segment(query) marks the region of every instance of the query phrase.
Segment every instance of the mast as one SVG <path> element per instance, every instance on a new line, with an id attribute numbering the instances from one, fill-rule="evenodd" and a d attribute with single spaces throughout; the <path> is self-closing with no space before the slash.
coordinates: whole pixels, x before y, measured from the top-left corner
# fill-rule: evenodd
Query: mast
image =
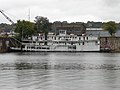
<path id="1" fill-rule="evenodd" d="M 28 14 L 28 19 L 30 22 L 30 9 L 29 7 Z"/>

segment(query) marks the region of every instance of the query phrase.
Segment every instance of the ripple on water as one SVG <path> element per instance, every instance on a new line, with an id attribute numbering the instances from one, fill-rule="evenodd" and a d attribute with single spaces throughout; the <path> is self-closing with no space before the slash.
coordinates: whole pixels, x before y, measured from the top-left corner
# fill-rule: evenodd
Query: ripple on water
<path id="1" fill-rule="evenodd" d="M 52 65 L 47 63 L 19 63 L 11 64 L 5 63 L 7 64 L 1 64 L 0 67 L 1 70 L 17 70 L 32 69 L 38 69 L 53 70 L 51 69 L 60 70 L 71 70 L 72 69 L 81 70 L 96 69 L 100 69 L 115 70 L 119 70 L 120 68 L 120 66 L 115 64 L 90 64 L 84 63 L 80 64 L 74 63 L 64 63 Z"/>

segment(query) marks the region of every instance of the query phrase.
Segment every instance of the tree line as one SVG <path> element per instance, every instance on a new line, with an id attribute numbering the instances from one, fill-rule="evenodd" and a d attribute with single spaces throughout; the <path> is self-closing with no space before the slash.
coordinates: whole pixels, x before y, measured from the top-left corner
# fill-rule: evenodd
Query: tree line
<path id="1" fill-rule="evenodd" d="M 20 40 L 23 38 L 27 38 L 32 36 L 33 35 L 37 33 L 43 33 L 45 36 L 45 40 L 47 40 L 47 35 L 48 33 L 51 29 L 51 23 L 50 23 L 48 18 L 39 16 L 36 16 L 34 22 L 27 21 L 23 20 L 18 20 L 16 24 L 15 25 L 15 30 L 14 31 L 19 34 L 16 34 L 16 38 Z M 103 23 L 103 27 L 102 28 L 107 31 L 108 31 L 111 36 L 114 36 L 115 32 L 116 34 L 117 28 L 117 23 L 113 21 L 108 21 L 110 22 Z M 12 27 L 11 27 L 8 25 L 1 24 L 0 27 L 6 27 L 8 29 L 12 29 Z M 9 26 L 9 28 L 7 27 Z"/>
<path id="2" fill-rule="evenodd" d="M 19 34 L 15 34 L 17 35 L 16 38 L 20 40 L 23 38 L 24 38 L 28 39 L 26 38 L 30 37 L 35 34 L 39 33 L 43 33 L 45 36 L 45 40 L 47 40 L 47 35 L 51 28 L 51 25 L 49 21 L 46 17 L 37 16 L 36 18 L 35 16 L 35 23 L 29 21 L 21 20 L 23 21 L 18 20 L 16 24 L 15 32 Z"/>

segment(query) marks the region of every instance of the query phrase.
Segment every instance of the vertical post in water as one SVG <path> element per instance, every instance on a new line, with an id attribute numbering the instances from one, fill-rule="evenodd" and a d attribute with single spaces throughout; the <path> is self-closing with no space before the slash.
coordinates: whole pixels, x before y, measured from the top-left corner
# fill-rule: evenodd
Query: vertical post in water
<path id="1" fill-rule="evenodd" d="M 21 38 L 21 53 L 23 49 L 23 29 L 22 27 Z"/>

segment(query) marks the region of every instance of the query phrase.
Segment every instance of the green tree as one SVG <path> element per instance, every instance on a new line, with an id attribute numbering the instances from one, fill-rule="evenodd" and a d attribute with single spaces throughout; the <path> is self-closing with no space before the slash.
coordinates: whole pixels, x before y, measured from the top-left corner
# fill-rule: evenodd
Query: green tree
<path id="1" fill-rule="evenodd" d="M 21 40 L 23 38 L 27 38 L 34 34 L 35 30 L 34 29 L 34 23 L 28 21 L 22 20 L 23 21 L 18 20 L 16 25 L 15 32 L 18 33 L 18 39 Z"/>
<path id="2" fill-rule="evenodd" d="M 104 30 L 108 31 L 111 36 L 112 36 L 116 33 L 117 29 L 117 25 L 114 21 L 110 21 L 108 22 L 103 24 L 103 26 Z"/>
<path id="3" fill-rule="evenodd" d="M 50 21 L 45 17 L 37 16 L 35 18 L 35 28 L 38 34 L 39 33 L 44 33 L 45 37 L 45 40 L 47 40 L 47 36 L 49 31 L 50 31 L 51 27 L 50 25 L 52 25 L 48 22 Z M 47 45 L 47 42 L 45 42 L 45 45 Z"/>

